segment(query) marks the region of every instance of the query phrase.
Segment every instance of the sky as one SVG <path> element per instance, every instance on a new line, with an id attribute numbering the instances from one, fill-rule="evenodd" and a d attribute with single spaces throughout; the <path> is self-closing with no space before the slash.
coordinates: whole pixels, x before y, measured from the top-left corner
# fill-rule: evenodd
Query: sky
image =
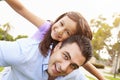
<path id="1" fill-rule="evenodd" d="M 100 15 L 102 14 L 104 17 L 108 17 L 109 20 L 111 20 L 112 15 L 115 13 L 120 13 L 120 9 L 119 8 L 120 4 L 120 0 L 68 0 L 42 0 L 44 1 L 38 0 L 19 0 L 21 3 L 31 11 L 38 16 L 46 20 L 54 20 L 60 15 L 65 12 L 70 11 L 77 11 L 81 13 L 86 19 L 89 23 L 91 19 L 96 18 Z M 0 1 L 0 24 L 5 24 L 3 23 L 9 22 L 11 24 L 12 28 L 11 32 L 10 32 L 13 36 L 17 36 L 18 34 L 22 34 L 30 36 L 36 31 L 36 27 L 25 19 L 15 12 L 11 7 L 7 5 L 5 1 Z"/>
<path id="2" fill-rule="evenodd" d="M 86 19 L 89 23 L 91 19 L 95 19 L 96 18 L 100 15 L 103 15 L 103 17 L 107 18 L 111 25 L 112 15 L 118 13 L 120 14 L 120 0 L 68 0 L 41 0 L 19 0 L 23 5 L 35 14 L 40 17 L 46 20 L 54 20 L 60 15 L 65 12 L 70 11 L 77 11 L 81 13 Z M 25 35 L 32 36 L 37 29 L 35 26 L 25 19 L 18 14 L 4 1 L 0 1 L 0 24 L 6 24 L 4 23 L 9 22 L 12 27 L 10 34 L 11 34 L 15 37 L 20 34 L 21 35 Z"/>

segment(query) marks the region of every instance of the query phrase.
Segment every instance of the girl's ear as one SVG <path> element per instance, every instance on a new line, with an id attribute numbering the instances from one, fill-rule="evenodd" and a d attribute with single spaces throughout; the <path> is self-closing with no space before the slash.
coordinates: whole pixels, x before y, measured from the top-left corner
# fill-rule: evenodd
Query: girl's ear
<path id="1" fill-rule="evenodd" d="M 60 49 L 62 42 L 60 42 L 54 47 L 53 52 Z"/>

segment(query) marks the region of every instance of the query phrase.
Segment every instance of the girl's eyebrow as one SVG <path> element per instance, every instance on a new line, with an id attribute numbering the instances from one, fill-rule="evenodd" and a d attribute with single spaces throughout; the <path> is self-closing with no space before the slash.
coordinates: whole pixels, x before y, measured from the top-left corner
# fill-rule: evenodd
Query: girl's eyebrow
<path id="1" fill-rule="evenodd" d="M 65 51 L 65 52 L 71 61 L 71 57 L 69 52 Z M 72 63 L 76 66 L 78 67 L 80 66 L 76 63 Z"/>
<path id="2" fill-rule="evenodd" d="M 61 20 L 62 24 L 65 24 L 64 20 Z"/>

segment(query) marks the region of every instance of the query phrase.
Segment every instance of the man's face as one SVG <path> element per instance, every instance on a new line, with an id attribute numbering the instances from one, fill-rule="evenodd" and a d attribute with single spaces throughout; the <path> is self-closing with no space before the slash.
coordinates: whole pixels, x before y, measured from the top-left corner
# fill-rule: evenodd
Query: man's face
<path id="1" fill-rule="evenodd" d="M 77 44 L 75 43 L 70 44 L 66 44 L 64 47 L 60 48 L 61 43 L 59 43 L 54 49 L 50 58 L 48 66 L 48 72 L 50 76 L 54 76 L 54 77 L 67 75 L 68 74 L 73 71 L 73 70 L 78 68 L 80 66 L 85 62 L 85 58 L 82 54 Z"/>

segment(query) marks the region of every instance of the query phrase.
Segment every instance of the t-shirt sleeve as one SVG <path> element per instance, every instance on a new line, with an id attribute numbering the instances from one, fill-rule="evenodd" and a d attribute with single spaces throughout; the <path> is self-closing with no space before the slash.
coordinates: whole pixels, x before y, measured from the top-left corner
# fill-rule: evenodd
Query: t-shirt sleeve
<path id="1" fill-rule="evenodd" d="M 40 41 L 37 41 L 33 39 L 29 38 L 22 38 L 24 39 L 19 39 L 15 41 L 0 41 L 0 66 L 5 66 L 5 67 L 18 65 L 23 64 L 29 61 L 31 61 L 32 58 L 33 60 L 33 57 L 36 57 L 37 51 L 39 53 L 38 45 Z"/>
<path id="2" fill-rule="evenodd" d="M 49 21 L 46 21 L 36 32 L 32 37 L 34 39 L 39 40 L 43 39 L 44 36 L 49 29 L 51 24 Z"/>
<path id="3" fill-rule="evenodd" d="M 0 41 L 0 66 L 6 66 L 6 67 L 11 65 L 13 63 L 18 61 L 15 61 L 21 58 L 17 57 L 20 55 L 20 48 L 18 44 L 17 43 L 17 42 L 4 41 Z"/>

